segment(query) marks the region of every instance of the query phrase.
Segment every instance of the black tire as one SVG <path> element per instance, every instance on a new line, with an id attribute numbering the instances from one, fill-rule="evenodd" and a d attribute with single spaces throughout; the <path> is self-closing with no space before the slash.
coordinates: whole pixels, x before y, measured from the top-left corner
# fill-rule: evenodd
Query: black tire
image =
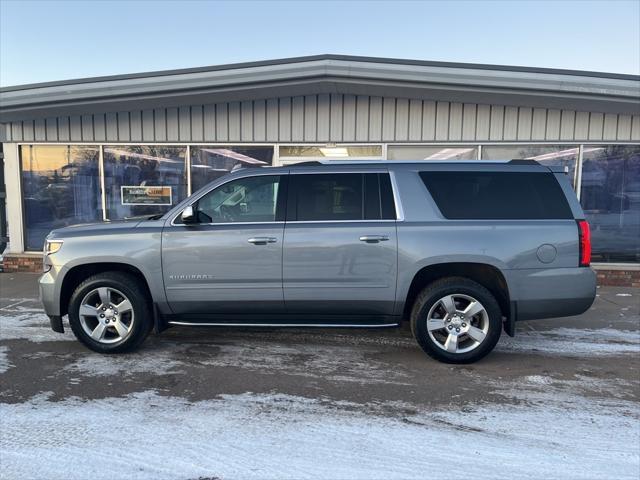
<path id="1" fill-rule="evenodd" d="M 72 330 L 77 339 L 90 349 L 99 353 L 122 353 L 136 349 L 147 337 L 153 326 L 153 319 L 150 301 L 144 289 L 139 285 L 139 281 L 136 277 L 126 273 L 113 271 L 97 274 L 86 279 L 77 286 L 71 297 L 68 308 L 69 322 Z M 102 343 L 92 338 L 82 327 L 79 312 L 81 304 L 85 296 L 98 287 L 107 287 L 115 289 L 123 293 L 129 299 L 133 313 L 133 319 L 130 325 L 130 333 L 123 339 L 114 343 Z"/>
<path id="2" fill-rule="evenodd" d="M 416 298 L 412 308 L 410 320 L 412 332 L 417 342 L 426 353 L 433 358 L 444 363 L 463 364 L 476 362 L 484 357 L 493 350 L 500 337 L 502 328 L 502 314 L 498 303 L 493 295 L 483 286 L 469 279 L 461 277 L 448 277 L 436 281 L 430 284 L 421 291 Z M 479 301 L 488 315 L 488 330 L 484 339 L 471 351 L 460 353 L 452 353 L 443 349 L 429 334 L 427 327 L 427 318 L 430 311 L 439 301 L 449 295 L 466 295 Z M 446 330 L 440 331 L 447 334 Z"/>

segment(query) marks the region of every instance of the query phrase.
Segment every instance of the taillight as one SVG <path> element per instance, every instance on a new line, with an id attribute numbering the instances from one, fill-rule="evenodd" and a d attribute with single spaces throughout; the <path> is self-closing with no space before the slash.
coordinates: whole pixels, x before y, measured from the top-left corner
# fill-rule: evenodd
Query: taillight
<path id="1" fill-rule="evenodd" d="M 578 227 L 579 233 L 579 267 L 587 267 L 590 265 L 591 255 L 591 239 L 590 228 L 589 223 L 585 220 L 577 220 Z"/>

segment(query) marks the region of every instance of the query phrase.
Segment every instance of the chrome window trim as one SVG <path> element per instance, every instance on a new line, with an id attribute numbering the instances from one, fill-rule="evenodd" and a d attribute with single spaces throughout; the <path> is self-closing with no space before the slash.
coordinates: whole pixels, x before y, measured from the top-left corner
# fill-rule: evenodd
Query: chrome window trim
<path id="1" fill-rule="evenodd" d="M 301 221 L 298 220 L 294 221 L 286 221 L 285 224 L 321 224 L 344 223 L 382 223 L 380 222 L 389 223 L 394 223 L 398 220 L 392 219 L 356 219 L 354 220 L 323 220 Z"/>
<path id="2" fill-rule="evenodd" d="M 200 223 L 188 224 L 180 223 L 176 224 L 172 222 L 180 215 L 178 215 L 172 220 L 171 225 L 180 227 L 181 226 L 219 226 L 242 225 L 273 225 L 284 224 L 284 221 L 262 222 L 237 222 L 215 223 Z"/>

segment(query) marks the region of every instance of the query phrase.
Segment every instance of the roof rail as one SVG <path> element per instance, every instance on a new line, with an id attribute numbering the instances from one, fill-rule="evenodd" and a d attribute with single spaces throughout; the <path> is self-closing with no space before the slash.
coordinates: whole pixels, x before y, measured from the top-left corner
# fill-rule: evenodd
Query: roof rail
<path id="1" fill-rule="evenodd" d="M 531 159 L 513 159 L 508 162 L 509 164 L 518 165 L 540 165 L 540 163 L 535 160 Z"/>
<path id="2" fill-rule="evenodd" d="M 294 163 L 286 166 L 290 167 L 307 166 L 318 166 L 323 165 L 323 163 L 319 161 L 305 161 L 303 162 Z"/>

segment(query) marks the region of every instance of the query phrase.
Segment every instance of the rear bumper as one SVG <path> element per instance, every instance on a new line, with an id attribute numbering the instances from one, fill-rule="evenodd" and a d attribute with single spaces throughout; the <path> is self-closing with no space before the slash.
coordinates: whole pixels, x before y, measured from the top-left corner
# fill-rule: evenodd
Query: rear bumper
<path id="1" fill-rule="evenodd" d="M 505 272 L 510 289 L 511 300 L 516 303 L 516 321 L 578 315 L 583 313 L 590 308 L 595 298 L 596 290 L 596 274 L 591 268 L 578 267 L 574 268 L 536 269 L 510 270 Z"/>

